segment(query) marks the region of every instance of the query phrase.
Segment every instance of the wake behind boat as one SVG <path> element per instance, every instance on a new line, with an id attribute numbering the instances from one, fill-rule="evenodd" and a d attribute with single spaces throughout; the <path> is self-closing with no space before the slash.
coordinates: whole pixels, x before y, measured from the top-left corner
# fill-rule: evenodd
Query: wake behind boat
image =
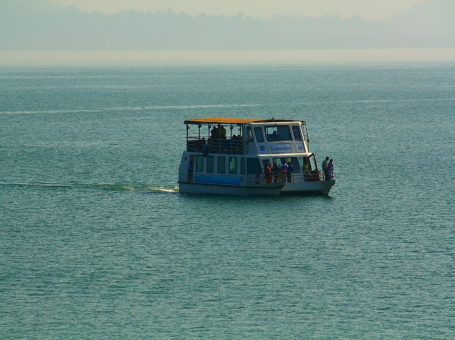
<path id="1" fill-rule="evenodd" d="M 284 194 L 318 194 L 327 195 L 336 181 L 325 172 L 318 170 L 315 155 L 309 151 L 309 142 L 305 122 L 296 120 L 252 119 L 221 117 L 211 117 L 185 120 L 187 134 L 186 139 L 186 151 L 183 152 L 179 169 L 179 192 L 184 193 L 206 193 L 240 195 L 272 195 L 276 196 Z"/>

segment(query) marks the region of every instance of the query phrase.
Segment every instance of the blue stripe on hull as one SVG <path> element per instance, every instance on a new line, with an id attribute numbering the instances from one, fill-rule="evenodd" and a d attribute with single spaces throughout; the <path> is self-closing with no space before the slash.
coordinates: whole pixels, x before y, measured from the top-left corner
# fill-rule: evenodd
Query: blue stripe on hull
<path id="1" fill-rule="evenodd" d="M 241 181 L 240 177 L 229 176 L 225 176 L 209 175 L 206 174 L 202 175 L 196 175 L 194 181 L 196 183 L 213 184 L 234 185 L 240 185 Z"/>

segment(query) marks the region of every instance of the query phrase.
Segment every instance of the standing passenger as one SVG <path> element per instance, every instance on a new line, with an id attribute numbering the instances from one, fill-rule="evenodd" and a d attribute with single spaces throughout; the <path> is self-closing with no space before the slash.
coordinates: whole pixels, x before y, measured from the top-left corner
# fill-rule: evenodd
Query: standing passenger
<path id="1" fill-rule="evenodd" d="M 293 166 L 291 161 L 288 162 L 287 178 L 287 182 L 289 182 L 290 184 L 292 177 L 292 173 L 294 170 Z"/>
<path id="2" fill-rule="evenodd" d="M 271 168 L 270 163 L 267 163 L 266 167 L 264 169 L 265 177 L 266 179 L 266 183 L 272 183 L 272 166 Z"/>
<path id="3" fill-rule="evenodd" d="M 324 172 L 324 174 L 325 180 L 329 180 L 328 167 L 329 157 L 327 156 L 325 160 L 324 160 L 322 164 L 322 168 Z"/>
<path id="4" fill-rule="evenodd" d="M 222 139 L 226 139 L 226 130 L 222 124 L 219 128 L 219 138 Z"/>
<path id="5" fill-rule="evenodd" d="M 288 164 L 284 161 L 281 165 L 281 178 L 283 182 L 286 182 L 287 180 L 288 168 Z"/>
<path id="6" fill-rule="evenodd" d="M 277 163 L 275 162 L 274 161 L 272 172 L 273 173 L 274 181 L 275 183 L 279 181 L 278 180 L 280 172 L 280 168 L 279 168 Z"/>
<path id="7" fill-rule="evenodd" d="M 334 168 L 333 159 L 330 159 L 330 160 L 327 167 L 327 171 L 329 180 L 332 180 L 334 177 Z"/>

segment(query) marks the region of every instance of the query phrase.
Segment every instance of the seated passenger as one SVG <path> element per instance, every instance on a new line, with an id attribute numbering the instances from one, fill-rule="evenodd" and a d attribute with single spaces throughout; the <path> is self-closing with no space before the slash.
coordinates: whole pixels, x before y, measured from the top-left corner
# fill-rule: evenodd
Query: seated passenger
<path id="1" fill-rule="evenodd" d="M 211 131 L 211 138 L 214 139 L 218 139 L 219 137 L 219 131 L 217 127 L 214 127 Z"/>
<path id="2" fill-rule="evenodd" d="M 219 138 L 221 139 L 225 139 L 226 137 L 226 130 L 222 124 L 218 129 L 219 133 L 217 134 L 219 134 Z"/>

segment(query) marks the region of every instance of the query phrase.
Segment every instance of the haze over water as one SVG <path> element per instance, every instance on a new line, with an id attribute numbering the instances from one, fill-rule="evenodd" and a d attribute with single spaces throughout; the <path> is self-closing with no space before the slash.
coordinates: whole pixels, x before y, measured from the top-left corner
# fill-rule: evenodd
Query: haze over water
<path id="1" fill-rule="evenodd" d="M 29 68 L 1 68 L 0 75 L 0 338 L 243 338 L 447 339 L 455 337 L 454 230 L 453 217 L 454 195 L 455 67 L 454 63 L 284 66 L 280 65 L 220 66 Z M 246 198 L 180 195 L 176 189 L 178 164 L 185 140 L 184 119 L 206 116 L 301 119 L 308 123 L 311 151 L 317 153 L 319 164 L 326 155 L 334 158 L 337 181 L 329 197 Z"/>

